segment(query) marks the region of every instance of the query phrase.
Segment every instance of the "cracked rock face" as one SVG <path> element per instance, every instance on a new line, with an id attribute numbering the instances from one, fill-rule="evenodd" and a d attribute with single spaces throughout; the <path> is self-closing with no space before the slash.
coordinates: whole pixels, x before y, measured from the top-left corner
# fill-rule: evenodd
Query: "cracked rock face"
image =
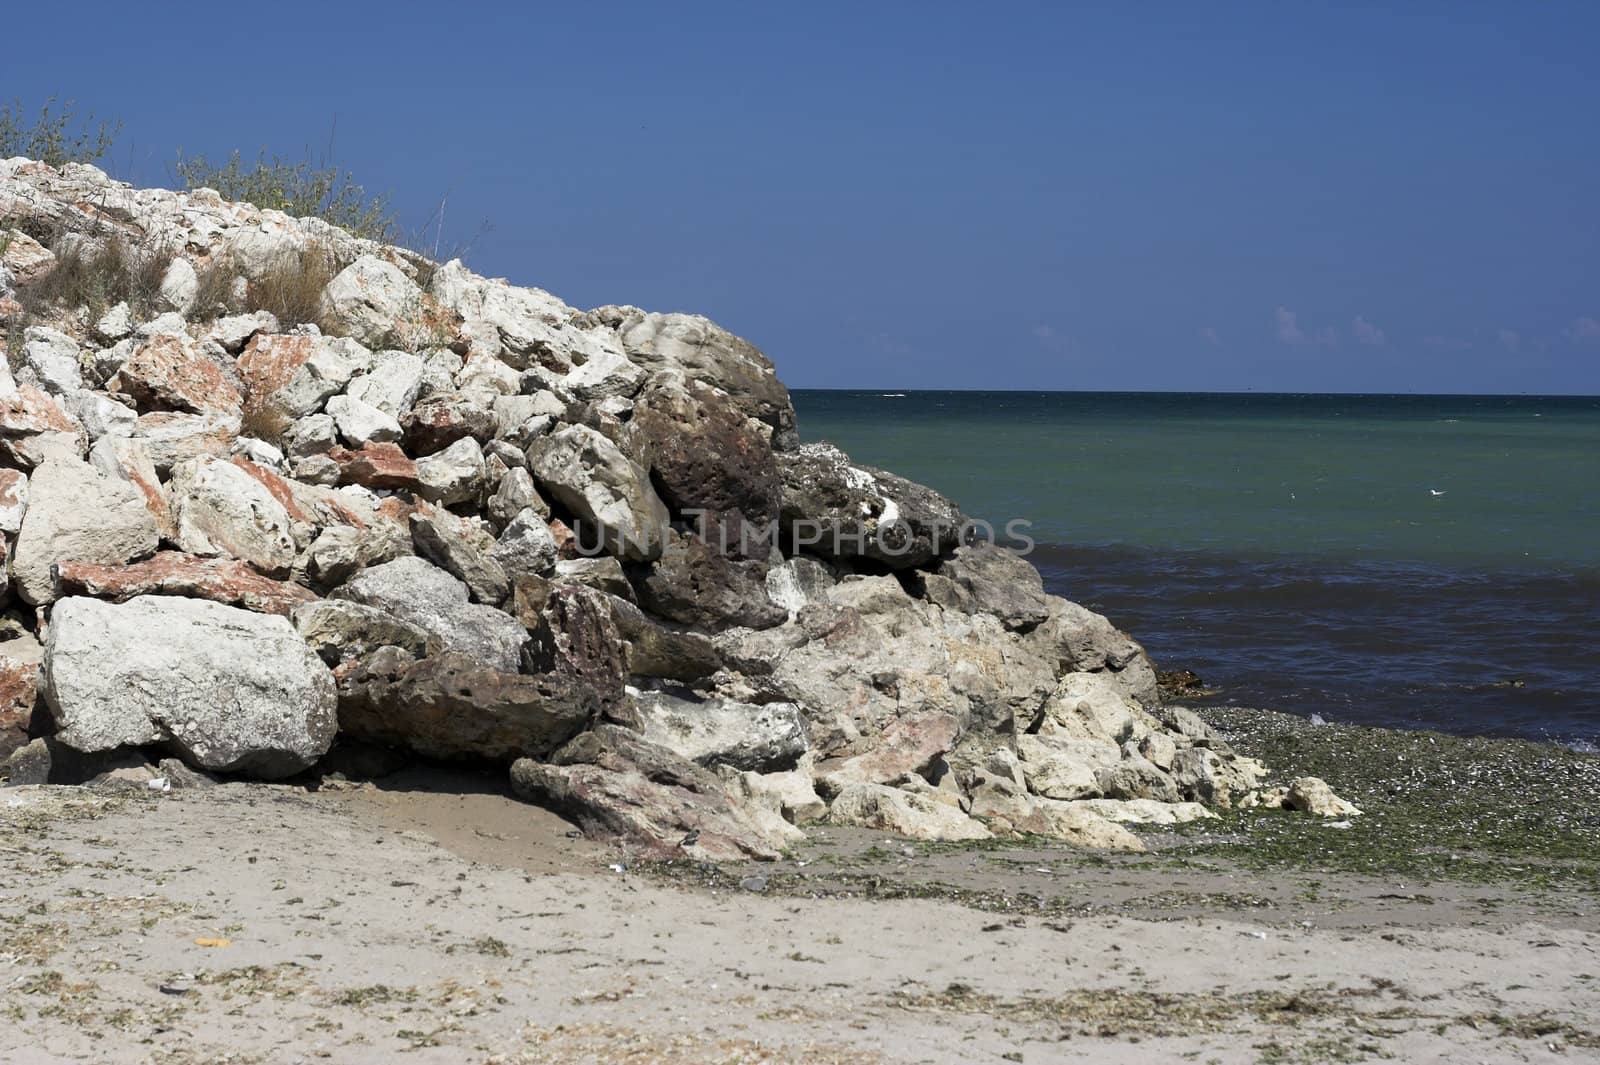
<path id="1" fill-rule="evenodd" d="M 141 250 L 179 249 L 151 306 L 51 307 L 19 324 L 20 300 L 60 262 L 55 250 L 8 230 L 0 270 L 0 335 L 17 346 L 0 365 L 0 545 L 17 636 L 0 643 L 0 754 L 55 724 L 49 750 L 178 759 L 205 772 L 276 779 L 315 766 L 340 732 L 391 760 L 417 756 L 502 766 L 518 795 L 560 810 L 587 831 L 648 855 L 771 859 L 819 819 L 935 840 L 1035 832 L 1086 846 L 1139 849 L 1128 824 L 1177 823 L 1238 802 L 1355 816 L 1321 781 L 1261 789 L 1266 768 L 1235 754 L 1188 711 L 1158 707 L 1154 670 L 1139 644 L 1098 614 L 1049 594 L 1027 560 L 974 538 L 953 500 L 824 444 L 801 444 L 789 393 L 762 351 L 703 317 L 612 306 L 582 312 L 553 296 L 249 204 L 113 182 L 93 167 L 0 159 L 0 217 L 27 217 L 80 250 L 94 250 L 113 217 Z M 248 303 L 251 286 L 313 254 L 333 267 L 314 322 L 282 321 Z M 237 305 L 198 306 L 200 270 L 232 269 Z M 51 757 L 13 769 L 48 776 Z"/>

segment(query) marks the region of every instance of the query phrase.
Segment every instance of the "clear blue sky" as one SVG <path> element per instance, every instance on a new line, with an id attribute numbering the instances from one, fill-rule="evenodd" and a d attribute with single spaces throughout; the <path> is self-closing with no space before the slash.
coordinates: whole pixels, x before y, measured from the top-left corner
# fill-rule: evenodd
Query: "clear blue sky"
<path id="1" fill-rule="evenodd" d="M 352 4 L 23 4 L 7 12 L 0 94 L 35 104 L 52 93 L 127 123 L 109 170 L 137 182 L 170 183 L 173 153 L 320 149 L 337 114 L 337 156 L 373 189 L 392 190 L 403 222 L 418 226 L 447 192 L 446 243 L 492 222 L 467 259 L 477 270 L 548 288 L 579 307 L 614 302 L 708 314 L 766 349 L 792 386 L 1600 392 L 1600 4 L 1587 3 L 1256 3 Z"/>

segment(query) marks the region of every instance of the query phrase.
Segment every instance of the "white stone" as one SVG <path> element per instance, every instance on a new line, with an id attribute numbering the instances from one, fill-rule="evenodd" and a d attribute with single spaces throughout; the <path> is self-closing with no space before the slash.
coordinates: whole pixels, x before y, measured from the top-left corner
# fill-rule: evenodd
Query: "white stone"
<path id="1" fill-rule="evenodd" d="M 335 395 L 327 401 L 326 410 L 336 423 L 340 434 L 351 446 L 360 447 L 372 442 L 387 442 L 398 441 L 403 433 L 399 422 L 388 413 L 363 401 L 347 395 Z"/>
<path id="2" fill-rule="evenodd" d="M 415 320 L 421 308 L 421 290 L 395 265 L 370 255 L 363 255 L 331 280 L 322 296 L 322 312 L 341 324 L 350 336 L 369 346 L 379 345 L 398 329 L 402 330 Z"/>
<path id="3" fill-rule="evenodd" d="M 345 394 L 376 408 L 397 419 L 411 409 L 418 397 L 425 370 L 424 362 L 417 356 L 398 351 L 383 351 L 376 354 L 371 372 L 352 378 L 345 389 Z"/>
<path id="4" fill-rule="evenodd" d="M 187 314 L 192 308 L 198 292 L 198 277 L 194 268 L 187 259 L 180 256 L 173 259 L 166 271 L 160 285 L 160 295 L 165 304 L 173 310 L 181 314 Z"/>
<path id="5" fill-rule="evenodd" d="M 284 777 L 305 769 L 330 748 L 336 729 L 336 688 L 331 674 L 285 617 L 255 613 L 205 600 L 143 595 L 120 605 L 77 596 L 58 602 L 51 613 L 42 678 L 43 693 L 58 725 L 57 741 L 88 753 L 132 745 L 170 743 L 192 767 L 268 778 Z"/>
<path id="6" fill-rule="evenodd" d="M 60 395 L 81 389 L 83 385 L 79 347 L 72 338 L 54 329 L 34 325 L 25 330 L 21 354 L 22 366 L 19 372 L 24 383 L 35 383 L 49 393 Z"/>
<path id="7" fill-rule="evenodd" d="M 177 542 L 181 550 L 200 555 L 218 555 L 241 559 L 268 573 L 287 572 L 297 557 L 289 513 L 264 484 L 234 463 L 213 456 L 183 461 L 174 468 L 169 489 Z"/>
<path id="8" fill-rule="evenodd" d="M 57 562 L 121 563 L 150 554 L 157 548 L 157 526 L 140 493 L 130 483 L 104 475 L 82 459 L 57 450 L 34 471 L 29 483 L 27 508 L 18 533 L 12 563 L 12 577 L 23 600 L 33 605 L 50 604 L 59 595 L 53 569 Z"/>

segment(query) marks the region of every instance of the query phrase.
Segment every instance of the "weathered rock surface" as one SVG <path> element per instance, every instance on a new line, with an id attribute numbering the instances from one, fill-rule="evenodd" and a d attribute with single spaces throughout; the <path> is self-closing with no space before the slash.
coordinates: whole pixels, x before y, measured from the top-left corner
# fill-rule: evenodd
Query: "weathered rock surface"
<path id="1" fill-rule="evenodd" d="M 78 596 L 55 604 L 45 650 L 42 688 L 58 727 L 58 742 L 88 753 L 130 745 L 165 744 L 194 767 L 266 778 L 286 777 L 305 769 L 330 748 L 336 729 L 334 679 L 286 619 L 199 600 L 148 595 L 118 605 Z"/>
<path id="2" fill-rule="evenodd" d="M 53 569 L 59 562 L 121 563 L 151 554 L 157 547 L 157 526 L 139 493 L 126 482 L 108 477 L 77 457 L 58 453 L 39 467 L 29 481 L 29 503 L 17 536 L 11 570 L 19 595 L 28 603 L 45 606 L 60 594 Z"/>
<path id="3" fill-rule="evenodd" d="M 648 561 L 660 556 L 669 520 L 668 512 L 651 485 L 647 471 L 628 458 L 615 444 L 587 425 L 574 425 L 534 441 L 527 452 L 530 471 L 547 493 L 579 518 L 595 525 L 606 551 L 629 561 Z"/>
<path id="4" fill-rule="evenodd" d="M 718 697 L 693 698 L 662 691 L 643 691 L 632 697 L 644 721 L 643 738 L 707 768 L 724 765 L 740 770 L 772 772 L 792 769 L 808 748 L 803 719 L 798 708 L 790 704 L 778 703 L 755 706 Z"/>
<path id="5" fill-rule="evenodd" d="M 437 638 L 445 649 L 472 657 L 495 672 L 518 673 L 523 645 L 529 640 L 527 630 L 512 617 L 492 607 L 470 602 L 469 590 L 463 582 L 420 558 L 406 557 L 368 568 L 330 594 L 367 606 L 379 608 Z"/>
<path id="6" fill-rule="evenodd" d="M 852 464 L 847 455 L 828 444 L 812 444 L 777 456 L 782 482 L 781 522 L 795 550 L 834 559 L 865 558 L 899 570 L 922 566 L 957 546 L 965 519 L 955 504 L 930 489 L 884 471 Z"/>
<path id="7" fill-rule="evenodd" d="M 63 594 L 88 596 L 120 602 L 138 596 L 155 594 L 191 597 L 239 606 L 252 611 L 288 616 L 298 606 L 316 599 L 315 593 L 300 585 L 265 577 L 240 561 L 202 557 L 165 550 L 141 562 L 109 565 L 75 561 L 58 563 L 57 572 Z"/>

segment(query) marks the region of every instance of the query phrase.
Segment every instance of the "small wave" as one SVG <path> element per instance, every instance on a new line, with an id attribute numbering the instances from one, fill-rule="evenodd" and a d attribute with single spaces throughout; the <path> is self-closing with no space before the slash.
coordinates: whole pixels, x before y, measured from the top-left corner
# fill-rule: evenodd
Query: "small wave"
<path id="1" fill-rule="evenodd" d="M 1580 739 L 1560 744 L 1568 749 L 1581 754 L 1600 754 L 1600 745 L 1594 741 Z"/>
<path id="2" fill-rule="evenodd" d="M 906 398 L 907 393 L 881 393 L 879 398 Z"/>

